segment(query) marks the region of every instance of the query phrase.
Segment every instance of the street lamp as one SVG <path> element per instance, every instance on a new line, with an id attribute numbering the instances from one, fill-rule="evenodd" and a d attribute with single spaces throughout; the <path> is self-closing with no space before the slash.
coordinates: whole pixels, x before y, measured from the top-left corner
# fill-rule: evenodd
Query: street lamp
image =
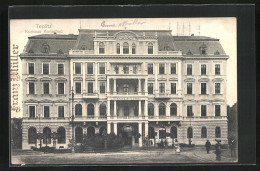
<path id="1" fill-rule="evenodd" d="M 190 131 L 189 140 L 189 146 L 191 146 L 191 141 L 192 143 L 191 136 L 192 135 Z M 194 113 L 192 113 L 192 115 L 190 117 L 190 130 L 191 128 L 191 119 L 194 115 Z M 193 131 L 193 130 L 192 129 L 192 131 Z"/>

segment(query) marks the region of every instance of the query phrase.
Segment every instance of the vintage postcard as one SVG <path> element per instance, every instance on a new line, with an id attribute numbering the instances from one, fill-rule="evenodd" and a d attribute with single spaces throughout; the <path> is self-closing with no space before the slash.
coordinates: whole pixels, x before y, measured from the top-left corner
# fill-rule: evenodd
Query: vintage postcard
<path id="1" fill-rule="evenodd" d="M 124 164 L 195 163 L 233 163 L 238 161 L 237 156 L 237 54 L 237 29 L 236 18 L 124 18 L 100 19 L 10 19 L 10 73 L 11 107 L 11 165 L 44 165 L 57 164 L 66 165 L 85 164 Z"/>

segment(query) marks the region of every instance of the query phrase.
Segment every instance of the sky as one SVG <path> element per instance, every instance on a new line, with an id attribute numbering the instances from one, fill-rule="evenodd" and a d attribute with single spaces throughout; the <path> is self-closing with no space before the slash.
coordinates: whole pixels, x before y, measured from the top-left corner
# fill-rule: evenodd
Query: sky
<path id="1" fill-rule="evenodd" d="M 42 34 L 52 34 L 55 32 L 58 34 L 78 34 L 78 29 L 118 29 L 122 30 L 126 29 L 139 30 L 172 30 L 172 35 L 189 35 L 193 34 L 196 36 L 206 36 L 220 39 L 220 42 L 229 58 L 227 62 L 227 104 L 232 106 L 233 104 L 237 102 L 237 35 L 236 18 L 224 17 L 226 18 L 139 18 L 105 19 L 41 19 L 33 20 L 29 19 L 23 20 L 10 20 L 10 45 L 14 44 L 19 46 L 19 53 L 23 52 L 25 46 L 29 38 L 27 37 Z M 20 112 L 11 111 L 11 117 L 22 117 L 22 94 L 18 93 Z M 19 71 L 21 71 L 21 65 L 19 62 Z M 20 81 L 12 83 L 21 83 Z M 20 87 L 19 93 L 21 91 L 21 85 Z"/>

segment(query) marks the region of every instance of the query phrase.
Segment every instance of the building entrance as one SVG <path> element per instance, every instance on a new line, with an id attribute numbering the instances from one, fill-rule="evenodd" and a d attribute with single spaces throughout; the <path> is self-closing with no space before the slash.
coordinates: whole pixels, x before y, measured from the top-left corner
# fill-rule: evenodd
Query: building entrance
<path id="1" fill-rule="evenodd" d="M 132 144 L 133 129 L 131 126 L 124 126 L 122 129 L 122 137 L 124 138 L 125 142 L 125 146 L 131 146 Z"/>

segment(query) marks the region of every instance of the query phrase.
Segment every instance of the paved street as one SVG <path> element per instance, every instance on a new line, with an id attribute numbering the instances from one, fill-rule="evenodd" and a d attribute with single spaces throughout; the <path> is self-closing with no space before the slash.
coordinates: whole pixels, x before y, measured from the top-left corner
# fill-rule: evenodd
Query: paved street
<path id="1" fill-rule="evenodd" d="M 55 154 L 39 152 L 32 151 L 28 151 L 17 150 L 12 153 L 12 164 L 66 164 L 128 164 L 146 164 L 153 163 L 151 164 L 162 163 L 210 163 L 218 162 L 215 159 L 216 157 L 213 150 L 208 155 L 203 147 L 197 147 L 195 148 L 184 148 L 180 154 L 176 154 L 172 149 L 151 149 L 147 150 L 141 149 L 123 150 L 118 152 L 113 152 L 91 153 L 75 153 Z M 235 162 L 236 158 L 231 158 L 229 150 L 223 150 L 222 155 L 222 162 Z"/>

